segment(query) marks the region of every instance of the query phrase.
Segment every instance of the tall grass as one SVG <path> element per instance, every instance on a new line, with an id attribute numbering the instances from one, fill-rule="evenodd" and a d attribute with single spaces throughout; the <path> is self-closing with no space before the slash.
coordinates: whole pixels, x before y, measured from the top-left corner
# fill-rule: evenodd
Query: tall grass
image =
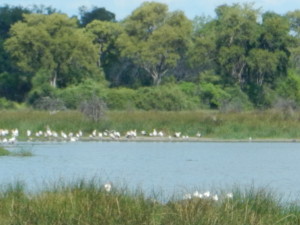
<path id="1" fill-rule="evenodd" d="M 0 147 L 0 156 L 6 156 L 10 155 L 10 152 L 6 149 L 2 147 Z"/>
<path id="2" fill-rule="evenodd" d="M 295 113 L 291 116 L 287 116 L 279 112 L 274 111 L 233 113 L 223 114 L 217 111 L 185 111 L 175 112 L 153 111 L 109 111 L 103 120 L 96 122 L 90 121 L 77 111 L 64 111 L 53 114 L 49 114 L 48 112 L 26 110 L 22 111 L 0 111 L 0 128 L 13 129 L 17 127 L 24 136 L 27 129 L 34 131 L 45 130 L 48 125 L 54 131 L 76 132 L 81 129 L 84 133 L 89 133 L 96 129 L 99 131 L 110 130 L 117 130 L 124 134 L 129 130 L 135 129 L 138 131 L 144 130 L 149 132 L 155 129 L 164 131 L 168 135 L 172 135 L 176 132 L 181 132 L 186 135 L 193 136 L 199 131 L 205 137 L 209 138 L 232 139 L 265 138 L 276 138 L 295 139 L 300 137 L 300 113 Z"/>
<path id="3" fill-rule="evenodd" d="M 94 182 L 84 181 L 80 181 L 68 185 L 64 185 L 35 194 L 26 194 L 22 184 L 12 185 L 1 191 L 0 196 L 0 224 L 6 224 L 57 225 L 70 224 L 75 225 L 88 224 L 90 225 L 97 224 L 113 225 L 118 224 L 139 225 L 143 224 L 160 225 L 214 225 L 269 225 L 273 224 L 284 225 L 298 225 L 300 221 L 300 210 L 299 205 L 292 203 L 281 202 L 279 197 L 264 189 L 255 189 L 251 188 L 244 191 L 238 189 L 233 192 L 233 198 L 226 198 L 215 201 L 211 199 L 194 198 L 186 200 L 175 198 L 165 202 L 157 201 L 150 197 L 145 196 L 142 191 L 131 191 L 126 188 L 114 188 L 109 193 L 100 185 Z"/>

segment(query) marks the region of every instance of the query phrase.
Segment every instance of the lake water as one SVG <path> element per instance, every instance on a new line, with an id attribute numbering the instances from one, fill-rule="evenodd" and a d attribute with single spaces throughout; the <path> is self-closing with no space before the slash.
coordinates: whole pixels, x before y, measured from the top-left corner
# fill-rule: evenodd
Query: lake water
<path id="1" fill-rule="evenodd" d="M 13 183 L 17 181 L 23 181 L 29 190 L 35 190 L 41 188 L 46 184 L 54 183 L 60 180 L 68 181 L 80 178 L 91 179 L 95 177 L 99 178 L 104 182 L 109 182 L 124 184 L 133 188 L 139 187 L 146 191 L 157 190 L 172 194 L 177 191 L 223 189 L 230 188 L 235 185 L 242 186 L 253 185 L 257 187 L 266 187 L 291 197 L 300 196 L 300 143 L 222 143 L 154 142 L 70 142 L 68 143 L 18 143 L 18 146 L 26 150 L 30 150 L 34 153 L 34 157 L 0 157 L 0 184 Z"/>

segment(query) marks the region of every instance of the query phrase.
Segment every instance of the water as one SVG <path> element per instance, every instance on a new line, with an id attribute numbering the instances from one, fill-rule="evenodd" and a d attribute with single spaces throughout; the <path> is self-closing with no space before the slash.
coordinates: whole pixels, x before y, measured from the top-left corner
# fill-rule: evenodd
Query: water
<path id="1" fill-rule="evenodd" d="M 230 188 L 235 185 L 242 186 L 253 185 L 274 190 L 279 193 L 294 197 L 300 195 L 300 143 L 196 143 L 130 142 L 74 142 L 70 143 L 18 143 L 23 149 L 30 150 L 34 153 L 34 157 L 0 157 L 0 184 L 13 183 L 17 181 L 23 181 L 29 190 L 41 189 L 44 185 L 54 183 L 60 180 L 66 181 L 81 178 L 91 179 L 96 177 L 105 182 L 121 183 L 133 188 L 139 187 L 146 191 L 158 190 L 173 194 L 179 191 L 222 189 Z"/>

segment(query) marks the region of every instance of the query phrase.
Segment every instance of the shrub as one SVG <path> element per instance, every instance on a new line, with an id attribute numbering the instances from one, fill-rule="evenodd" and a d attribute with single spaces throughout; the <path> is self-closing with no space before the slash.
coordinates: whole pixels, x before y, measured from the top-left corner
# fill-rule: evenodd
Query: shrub
<path id="1" fill-rule="evenodd" d="M 225 90 L 229 95 L 229 97 L 222 100 L 221 101 L 221 105 L 220 103 L 219 110 L 222 112 L 239 112 L 252 109 L 254 107 L 253 106 L 248 97 L 238 86 L 234 87 L 233 87 L 225 89 Z"/>
<path id="2" fill-rule="evenodd" d="M 125 109 L 130 109 L 135 108 L 136 92 L 135 90 L 127 88 L 112 88 L 107 91 L 106 100 L 107 105 L 109 109 L 116 109 L 120 110 Z"/>
<path id="3" fill-rule="evenodd" d="M 277 93 L 280 97 L 279 101 L 282 101 L 282 99 L 289 99 L 295 103 L 300 104 L 300 75 L 293 71 L 289 71 L 287 77 L 278 80 L 276 90 Z M 274 101 L 276 102 L 279 100 L 277 99 Z"/>
<path id="4" fill-rule="evenodd" d="M 106 92 L 106 88 L 103 84 L 95 82 L 96 81 L 91 80 L 87 80 L 82 83 L 78 85 L 73 85 L 69 86 L 66 88 L 57 90 L 57 97 L 63 100 L 65 104 L 65 106 L 69 109 L 76 109 L 80 106 L 81 102 L 91 99 L 93 96 L 104 97 Z"/>
<path id="5" fill-rule="evenodd" d="M 153 87 L 149 87 L 141 88 L 137 90 L 137 97 L 136 104 L 137 108 L 145 110 L 162 110 L 173 111 L 193 109 L 197 107 L 197 98 L 192 98 L 188 96 L 176 85 L 165 85 L 163 86 Z"/>
<path id="6" fill-rule="evenodd" d="M 87 117 L 92 120 L 97 122 L 98 121 L 104 117 L 106 109 L 107 108 L 105 102 L 101 99 L 99 97 L 93 96 L 90 100 L 86 100 L 81 103 L 80 106 L 80 111 Z"/>
<path id="7" fill-rule="evenodd" d="M 200 86 L 200 95 L 203 102 L 208 105 L 212 108 L 219 108 L 224 100 L 230 98 L 230 95 L 219 86 L 211 83 L 201 83 Z"/>
<path id="8" fill-rule="evenodd" d="M 0 98 L 0 109 L 14 109 L 16 108 L 16 104 L 14 102 L 10 101 L 5 98 Z"/>
<path id="9" fill-rule="evenodd" d="M 47 96 L 48 97 L 43 97 L 35 101 L 34 106 L 34 108 L 44 110 L 50 111 L 51 112 L 65 110 L 66 108 L 63 101 L 60 99 L 56 98 L 52 98 Z"/>

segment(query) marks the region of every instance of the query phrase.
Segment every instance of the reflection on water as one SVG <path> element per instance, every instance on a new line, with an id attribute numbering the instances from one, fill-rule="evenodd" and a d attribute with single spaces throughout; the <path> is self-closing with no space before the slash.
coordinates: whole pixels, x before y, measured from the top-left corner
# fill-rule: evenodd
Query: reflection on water
<path id="1" fill-rule="evenodd" d="M 67 181 L 82 178 L 90 179 L 98 176 L 101 181 L 125 184 L 133 188 L 141 187 L 144 191 L 159 190 L 169 193 L 197 188 L 206 189 L 230 188 L 234 185 L 243 186 L 253 184 L 260 187 L 266 187 L 284 194 L 296 196 L 300 193 L 300 166 L 299 162 L 300 156 L 300 144 L 296 143 L 195 143 L 129 142 L 74 142 L 70 143 L 19 143 L 17 147 L 33 151 L 34 157 L 0 157 L 0 184 L 10 183 L 20 180 L 25 182 L 29 190 L 35 190 L 49 184 L 62 180 Z"/>

